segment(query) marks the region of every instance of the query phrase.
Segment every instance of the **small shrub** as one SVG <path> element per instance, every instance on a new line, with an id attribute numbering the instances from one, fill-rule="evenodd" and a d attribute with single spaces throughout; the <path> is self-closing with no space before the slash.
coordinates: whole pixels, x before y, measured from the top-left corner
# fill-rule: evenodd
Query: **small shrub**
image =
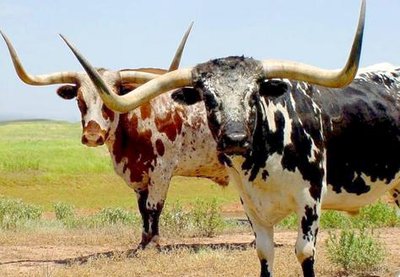
<path id="1" fill-rule="evenodd" d="M 160 224 L 167 232 L 171 232 L 176 234 L 180 234 L 183 232 L 188 231 L 191 227 L 189 212 L 183 210 L 181 203 L 177 201 L 170 206 L 166 207 L 161 215 Z"/>
<path id="2" fill-rule="evenodd" d="M 219 211 L 220 210 L 220 206 L 216 198 L 215 198 L 208 202 L 201 200 L 196 200 L 189 215 L 192 217 L 194 227 L 199 234 L 205 236 L 210 237 L 215 236 L 217 232 L 223 229 L 224 225 L 224 221 Z"/>
<path id="3" fill-rule="evenodd" d="M 24 203 L 19 199 L 14 199 L 0 198 L 0 228 L 8 230 L 11 229 L 16 229 L 23 226 L 29 221 L 35 221 L 39 220 L 42 214 L 42 210 L 40 207 L 33 205 Z"/>
<path id="4" fill-rule="evenodd" d="M 63 221 L 68 220 L 75 218 L 74 207 L 75 206 L 66 203 L 60 202 L 58 202 L 53 205 L 55 212 L 56 219 L 59 220 Z"/>
<path id="5" fill-rule="evenodd" d="M 102 227 L 110 225 L 118 225 L 116 224 L 125 225 L 131 225 L 135 224 L 138 220 L 136 215 L 122 208 L 103 208 L 100 212 L 89 218 L 86 222 L 89 226 L 87 227 Z"/>
<path id="6" fill-rule="evenodd" d="M 344 228 L 348 228 L 351 224 L 351 218 L 347 215 L 337 211 L 327 211 L 322 213 L 320 221 L 320 226 L 323 228 L 340 228 L 340 229 Z"/>
<path id="7" fill-rule="evenodd" d="M 381 202 L 377 202 L 376 204 L 369 205 L 365 207 L 361 208 L 360 212 L 353 220 L 354 224 L 359 227 L 368 227 L 372 228 L 383 227 L 393 227 L 400 224 L 400 219 L 396 213 L 395 207 L 392 207 L 386 203 Z"/>
<path id="8" fill-rule="evenodd" d="M 372 232 L 368 233 L 365 228 L 360 228 L 357 233 L 354 229 L 346 230 L 341 230 L 339 236 L 331 232 L 326 242 L 327 247 L 328 257 L 332 262 L 347 271 L 353 273 L 361 273 L 366 274 L 367 272 L 371 272 L 377 269 L 379 265 L 384 259 L 385 254 L 383 246 L 378 241 L 374 239 Z"/>

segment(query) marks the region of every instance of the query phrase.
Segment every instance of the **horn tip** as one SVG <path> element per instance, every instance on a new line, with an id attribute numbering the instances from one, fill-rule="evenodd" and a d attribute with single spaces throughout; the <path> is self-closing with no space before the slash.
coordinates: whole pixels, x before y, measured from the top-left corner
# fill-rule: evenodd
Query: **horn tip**
<path id="1" fill-rule="evenodd" d="M 59 33 L 58 35 L 62 38 L 61 39 L 65 41 L 66 43 L 67 41 L 67 40 L 63 34 Z"/>

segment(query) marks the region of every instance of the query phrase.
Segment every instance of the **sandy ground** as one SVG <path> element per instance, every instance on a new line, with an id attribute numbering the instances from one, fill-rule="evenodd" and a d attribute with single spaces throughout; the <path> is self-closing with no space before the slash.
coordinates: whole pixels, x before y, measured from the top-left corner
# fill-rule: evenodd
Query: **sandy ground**
<path id="1" fill-rule="evenodd" d="M 165 239 L 161 241 L 161 253 L 151 248 L 147 250 L 136 253 L 134 249 L 122 244 L 133 245 L 117 238 L 115 243 L 112 239 L 100 240 L 96 246 L 96 240 L 68 238 L 61 242 L 63 236 L 49 238 L 47 243 L 45 236 L 20 239 L 5 239 L 0 247 L 0 276 L 98 276 L 123 276 L 124 272 L 129 276 L 253 276 L 258 275 L 258 262 L 255 252 L 251 243 L 254 238 L 252 234 L 234 234 L 220 236 L 213 238 L 197 238 Z M 275 276 L 300 276 L 301 271 L 294 255 L 294 245 L 297 234 L 293 231 L 277 231 L 275 238 L 276 245 Z M 400 228 L 385 228 L 376 230 L 378 237 L 385 245 L 387 252 L 387 258 L 382 266 L 382 270 L 373 275 L 364 276 L 400 276 Z M 325 241 L 328 236 L 327 231 L 322 231 L 319 236 L 317 259 L 317 268 L 318 276 L 343 276 L 340 271 L 328 262 L 326 258 Z M 212 263 L 216 262 L 215 268 L 219 267 L 218 257 L 204 257 L 204 263 L 209 264 L 211 269 L 197 271 L 195 266 L 202 267 L 201 261 L 198 266 L 192 260 L 201 246 L 210 249 L 207 253 L 222 251 L 221 257 L 226 256 L 233 265 L 227 269 L 212 270 Z M 163 270 L 163 258 L 167 264 L 173 260 L 180 261 L 175 271 L 169 267 L 167 271 Z M 189 267 L 182 272 L 178 267 L 185 262 L 193 264 L 193 268 Z M 160 259 L 157 265 L 146 264 L 147 260 Z M 243 272 L 234 268 L 242 261 L 246 261 L 250 261 L 238 266 Z M 222 266 L 229 266 L 228 260 Z M 135 271 L 130 268 L 136 264 Z M 90 234 L 84 234 L 81 236 L 90 236 Z M 102 236 L 97 233 L 93 236 Z M 119 263 L 118 266 L 112 263 Z"/>

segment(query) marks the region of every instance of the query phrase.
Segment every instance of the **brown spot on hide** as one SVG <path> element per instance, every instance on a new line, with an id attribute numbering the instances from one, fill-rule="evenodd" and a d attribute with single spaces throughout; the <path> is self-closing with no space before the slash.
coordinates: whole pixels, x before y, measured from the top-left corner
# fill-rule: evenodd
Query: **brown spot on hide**
<path id="1" fill-rule="evenodd" d="M 148 103 L 141 105 L 140 108 L 141 116 L 143 120 L 148 119 L 146 118 L 150 118 L 151 114 L 151 105 Z"/>
<path id="2" fill-rule="evenodd" d="M 103 103 L 102 110 L 102 114 L 104 119 L 107 120 L 113 121 L 114 119 L 114 115 L 116 114 L 105 105 Z"/>
<path id="3" fill-rule="evenodd" d="M 161 156 L 163 156 L 165 152 L 165 148 L 163 142 L 159 139 L 156 140 L 156 145 L 157 153 Z"/>
<path id="4" fill-rule="evenodd" d="M 86 104 L 82 96 L 80 95 L 78 95 L 77 98 L 78 106 L 82 116 L 82 119 L 87 113 L 87 109 L 88 109 Z"/>
<path id="5" fill-rule="evenodd" d="M 166 114 L 165 118 L 156 117 L 155 122 L 158 131 L 162 133 L 165 133 L 169 139 L 169 140 L 174 141 L 179 133 L 181 133 L 182 129 L 183 121 L 177 110 L 173 112 L 172 111 Z"/>
<path id="6" fill-rule="evenodd" d="M 120 117 L 120 122 L 115 133 L 115 140 L 113 148 L 113 152 L 116 162 L 120 163 L 124 158 L 128 159 L 124 165 L 123 170 L 124 173 L 128 168 L 130 171 L 130 180 L 133 182 L 141 182 L 144 176 L 148 175 L 149 171 L 154 169 L 155 161 L 157 157 L 151 141 L 152 131 L 148 129 L 143 129 L 139 130 L 138 127 L 139 118 L 134 114 L 130 120 L 127 114 L 122 114 Z"/>

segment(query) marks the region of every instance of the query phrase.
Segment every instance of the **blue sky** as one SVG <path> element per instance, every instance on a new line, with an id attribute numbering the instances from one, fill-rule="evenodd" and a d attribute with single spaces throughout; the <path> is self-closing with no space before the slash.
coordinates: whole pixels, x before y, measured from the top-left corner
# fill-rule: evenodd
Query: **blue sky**
<path id="1" fill-rule="evenodd" d="M 194 20 L 194 26 L 186 47 L 181 66 L 190 66 L 215 58 L 233 55 L 243 55 L 261 59 L 277 58 L 295 60 L 326 68 L 338 68 L 344 64 L 350 48 L 358 18 L 360 0 L 337 0 L 333 1 L 311 0 L 306 1 L 274 0 L 219 1 L 215 0 L 194 1 L 174 0 L 165 1 L 127 0 L 87 1 L 77 0 L 60 1 L 50 0 L 1 0 L 0 5 L 0 29 L 6 33 L 12 41 L 28 72 L 38 74 L 72 70 L 82 71 L 80 66 L 57 34 L 62 33 L 96 66 L 112 69 L 147 67 L 167 67 L 182 36 L 190 22 Z M 43 118 L 57 120 L 80 121 L 80 115 L 75 101 L 64 101 L 55 94 L 58 86 L 34 87 L 23 84 L 16 76 L 4 43 L 0 40 L 0 120 L 11 119 Z M 367 0 L 367 15 L 361 67 L 385 61 L 400 65 L 399 15 L 400 11 L 400 0 Z"/>

